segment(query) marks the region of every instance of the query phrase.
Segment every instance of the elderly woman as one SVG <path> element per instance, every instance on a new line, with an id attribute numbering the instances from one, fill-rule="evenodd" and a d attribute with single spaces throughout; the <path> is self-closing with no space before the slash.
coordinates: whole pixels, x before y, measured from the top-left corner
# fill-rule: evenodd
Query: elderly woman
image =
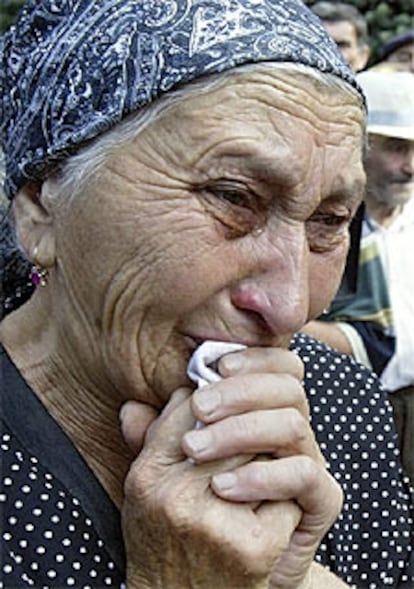
<path id="1" fill-rule="evenodd" d="M 2 51 L 2 145 L 6 160 L 5 190 L 12 203 L 5 231 L 4 304 L 6 315 L 1 324 L 3 390 L 2 572 L 4 587 L 115 587 L 126 581 L 127 588 L 314 588 L 347 586 L 319 563 L 327 564 L 347 582 L 369 587 L 410 586 L 410 501 L 394 452 L 393 429 L 373 376 L 305 337 L 292 338 L 309 319 L 319 315 L 334 295 L 343 270 L 348 244 L 348 227 L 362 197 L 364 182 L 362 160 L 364 117 L 363 98 L 350 73 L 315 17 L 297 0 L 244 0 L 218 3 L 210 0 L 147 2 L 132 0 L 32 0 L 26 4 L 15 27 L 6 34 Z M 382 459 L 387 480 L 378 479 L 372 496 L 364 497 L 365 472 L 359 477 L 351 458 L 364 444 L 350 424 L 346 449 L 340 448 L 344 430 L 324 427 L 337 412 L 331 386 L 351 407 L 339 410 L 338 421 L 344 428 L 354 404 L 367 399 L 368 416 L 383 437 Z M 186 372 L 191 355 L 196 369 L 188 372 L 195 381 L 210 361 L 212 378 L 196 389 Z M 367 540 L 376 521 L 387 525 L 389 536 Z M 307 394 L 313 401 L 312 416 L 325 459 L 311 430 Z M 335 478 L 340 481 L 347 500 L 337 527 L 328 532 L 341 509 L 342 491 Z M 29 264 L 34 293 L 27 291 L 23 255 Z M 376 491 L 381 494 L 378 515 L 368 506 Z"/>

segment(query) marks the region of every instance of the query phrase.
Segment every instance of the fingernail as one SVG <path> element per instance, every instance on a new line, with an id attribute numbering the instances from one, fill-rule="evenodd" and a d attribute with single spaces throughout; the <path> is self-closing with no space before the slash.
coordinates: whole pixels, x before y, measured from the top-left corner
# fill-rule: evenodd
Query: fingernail
<path id="1" fill-rule="evenodd" d="M 207 450 L 211 443 L 211 434 L 206 430 L 193 430 L 186 433 L 184 436 L 185 443 L 188 449 L 194 454 L 200 454 Z"/>
<path id="2" fill-rule="evenodd" d="M 227 491 L 233 488 L 237 483 L 237 475 L 233 473 L 221 473 L 223 474 L 214 475 L 212 478 L 215 488 L 219 491 Z"/>
<path id="3" fill-rule="evenodd" d="M 193 400 L 196 406 L 203 414 L 207 415 L 211 415 L 217 408 L 220 404 L 221 400 L 220 394 L 215 390 L 210 388 L 208 389 L 202 389 L 198 390 L 194 393 Z"/>

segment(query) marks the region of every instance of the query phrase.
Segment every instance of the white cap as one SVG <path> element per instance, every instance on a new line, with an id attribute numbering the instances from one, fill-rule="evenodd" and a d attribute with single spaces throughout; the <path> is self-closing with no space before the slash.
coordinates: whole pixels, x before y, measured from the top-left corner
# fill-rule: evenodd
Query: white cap
<path id="1" fill-rule="evenodd" d="M 400 72 L 377 69 L 379 70 L 368 70 L 357 75 L 357 79 L 367 97 L 368 117 L 368 133 L 410 140 L 414 141 L 414 73 Z"/>

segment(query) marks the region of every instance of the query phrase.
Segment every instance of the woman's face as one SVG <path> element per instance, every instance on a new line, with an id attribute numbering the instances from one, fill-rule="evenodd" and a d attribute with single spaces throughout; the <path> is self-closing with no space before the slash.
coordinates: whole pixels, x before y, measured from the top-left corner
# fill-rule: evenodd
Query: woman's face
<path id="1" fill-rule="evenodd" d="M 62 218 L 56 216 L 57 263 L 55 275 L 61 301 L 64 296 L 71 312 L 61 319 L 69 338 L 84 348 L 85 364 L 95 362 L 124 398 L 142 398 L 156 405 L 162 405 L 175 388 L 185 383 L 186 362 L 196 345 L 206 339 L 233 341 L 253 346 L 287 346 L 293 334 L 324 309 L 334 295 L 342 273 L 348 245 L 348 224 L 360 201 L 365 181 L 361 160 L 361 114 L 357 103 L 334 90 L 322 91 L 300 75 L 244 73 L 223 87 L 184 101 L 152 124 L 133 142 L 121 148 L 108 161 L 88 191 Z"/>

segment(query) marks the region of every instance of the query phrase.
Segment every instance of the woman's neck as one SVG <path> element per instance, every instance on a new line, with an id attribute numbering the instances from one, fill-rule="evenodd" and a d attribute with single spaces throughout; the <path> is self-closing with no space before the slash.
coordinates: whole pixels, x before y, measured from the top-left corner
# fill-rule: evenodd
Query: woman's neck
<path id="1" fill-rule="evenodd" d="M 48 411 L 72 441 L 116 505 L 120 507 L 122 502 L 124 478 L 133 457 L 124 442 L 120 430 L 118 417 L 120 402 L 115 393 L 111 396 L 109 387 L 104 391 L 80 376 L 84 371 L 77 370 L 76 364 L 66 354 L 60 338 L 53 328 L 53 322 L 41 311 L 35 297 L 21 308 L 5 318 L 0 325 L 0 339 L 20 372 Z"/>

